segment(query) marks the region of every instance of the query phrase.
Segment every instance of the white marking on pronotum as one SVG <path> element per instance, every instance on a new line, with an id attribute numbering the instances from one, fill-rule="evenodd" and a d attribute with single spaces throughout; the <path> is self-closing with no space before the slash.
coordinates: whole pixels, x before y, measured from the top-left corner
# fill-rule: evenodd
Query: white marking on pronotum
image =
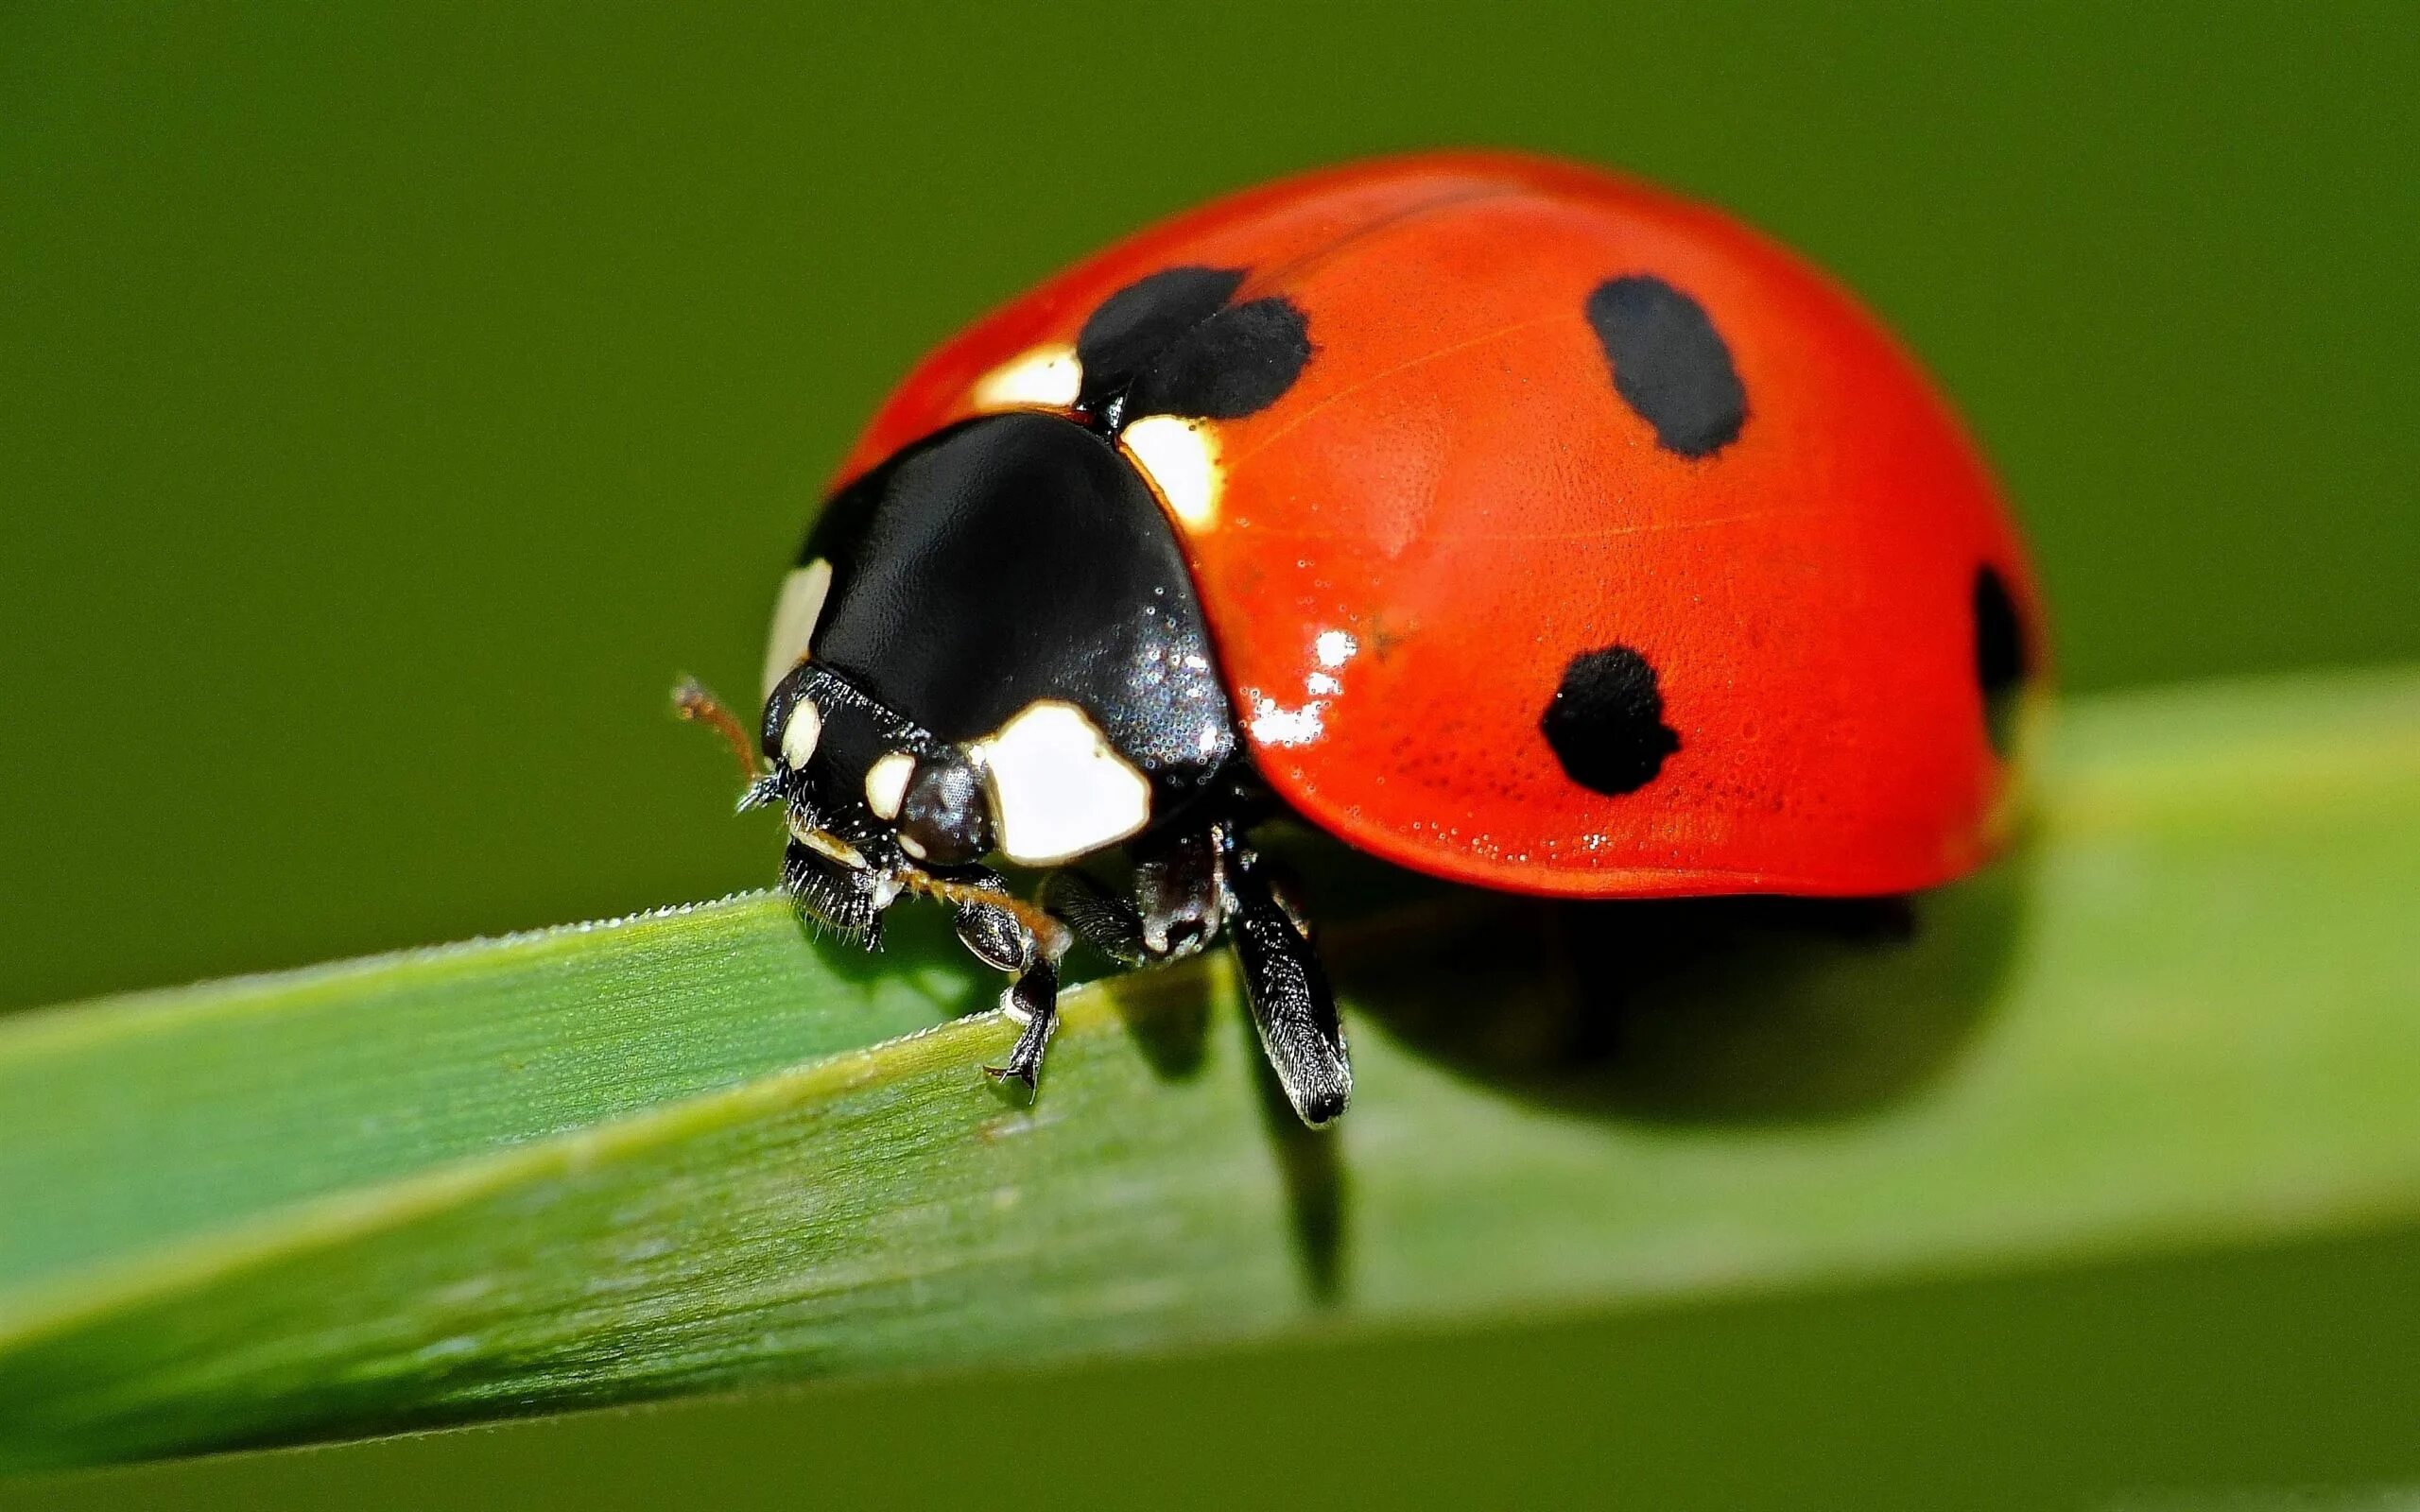
<path id="1" fill-rule="evenodd" d="M 876 816 L 888 821 L 897 818 L 915 763 L 912 753 L 895 750 L 882 755 L 869 768 L 863 782 L 869 806 Z"/>
<path id="2" fill-rule="evenodd" d="M 804 768 L 814 754 L 821 733 L 821 713 L 811 699 L 802 697 L 794 706 L 784 727 L 781 741 L 781 748 L 785 764 L 793 770 Z"/>
<path id="3" fill-rule="evenodd" d="M 765 664 L 763 683 L 766 696 L 805 657 L 830 587 L 833 572 L 830 561 L 819 558 L 790 572 L 786 578 L 777 600 Z"/>
<path id="4" fill-rule="evenodd" d="M 1150 818 L 1150 792 L 1148 780 L 1116 752 L 1099 728 L 1078 707 L 1059 700 L 1040 700 L 1027 706 L 992 735 L 969 747 L 985 768 L 997 822 L 999 850 L 1013 862 L 1028 866 L 1057 865 L 1138 833 Z"/>
<path id="5" fill-rule="evenodd" d="M 985 374 L 975 386 L 972 397 L 977 408 L 1071 408 L 1081 391 L 1081 368 L 1074 348 L 1063 344 L 1036 347 Z"/>
<path id="6" fill-rule="evenodd" d="M 1119 436 L 1120 444 L 1150 478 L 1176 518 L 1187 528 L 1200 529 L 1215 524 L 1222 486 L 1218 439 L 1209 421 L 1169 415 L 1150 415 L 1132 421 Z"/>

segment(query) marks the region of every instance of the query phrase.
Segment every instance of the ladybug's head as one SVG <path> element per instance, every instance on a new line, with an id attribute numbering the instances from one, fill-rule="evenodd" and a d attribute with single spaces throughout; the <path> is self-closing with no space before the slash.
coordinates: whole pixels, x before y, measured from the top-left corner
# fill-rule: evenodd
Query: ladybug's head
<path id="1" fill-rule="evenodd" d="M 914 864 L 946 868 L 974 864 L 994 849 L 994 798 L 984 751 L 967 749 L 944 740 L 864 693 L 842 674 L 816 661 L 802 661 L 777 683 L 767 700 L 760 741 L 770 770 L 757 796 L 784 801 L 798 839 L 836 859 L 883 868 L 903 856 Z"/>
<path id="2" fill-rule="evenodd" d="M 769 653 L 761 747 L 772 769 L 756 796 L 785 802 L 797 841 L 827 859 L 861 870 L 961 867 L 996 853 L 1018 865 L 1050 867 L 1131 839 L 1202 792 L 1236 750 L 1232 716 L 1183 554 L 1149 484 L 1111 441 L 1072 418 L 1020 412 L 969 421 L 912 445 L 840 490 L 825 507 L 784 589 Z"/>

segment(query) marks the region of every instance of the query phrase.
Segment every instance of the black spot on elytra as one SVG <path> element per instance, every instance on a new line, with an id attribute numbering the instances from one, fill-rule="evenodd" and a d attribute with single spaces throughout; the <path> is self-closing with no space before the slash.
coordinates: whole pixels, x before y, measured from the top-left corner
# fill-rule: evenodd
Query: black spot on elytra
<path id="1" fill-rule="evenodd" d="M 1665 282 L 1648 275 L 1628 275 L 1604 282 L 1590 294 L 1584 311 L 1608 361 L 1616 393 L 1654 431 L 1661 447 L 1689 458 L 1707 457 L 1738 437 L 1747 415 L 1746 396 L 1725 342 L 1699 303 Z"/>
<path id="2" fill-rule="evenodd" d="M 1100 414 L 1111 399 L 1124 395 L 1149 363 L 1191 330 L 1220 311 L 1245 278 L 1244 270 L 1182 266 L 1154 272 L 1113 293 L 1087 318 L 1077 341 L 1082 378 L 1079 405 L 1090 413 Z"/>
<path id="3" fill-rule="evenodd" d="M 1157 413 L 1213 419 L 1239 419 L 1270 405 L 1293 385 L 1311 354 L 1306 319 L 1299 309 L 1282 297 L 1269 297 L 1224 309 L 1186 333 L 1139 377 L 1128 393 L 1127 417 Z"/>
<path id="4" fill-rule="evenodd" d="M 1997 570 L 1986 564 L 1976 572 L 1972 593 L 1976 672 L 1980 689 L 1988 738 L 1995 752 L 2006 757 L 2013 744 L 2018 696 L 2032 669 L 2030 644 L 2022 618 L 2004 579 Z"/>
<path id="5" fill-rule="evenodd" d="M 1657 675 L 1651 664 L 1634 648 L 1617 644 L 1572 658 L 1539 726 L 1567 776 L 1582 786 L 1614 797 L 1638 790 L 1658 775 L 1666 759 L 1680 747 L 1679 735 L 1663 722 L 1664 707 Z"/>
<path id="6" fill-rule="evenodd" d="M 1142 414 L 1159 413 L 1199 418 L 1233 419 L 1257 412 L 1282 396 L 1297 378 L 1312 352 L 1305 314 L 1287 299 L 1271 296 L 1231 306 L 1227 303 L 1247 276 L 1241 269 L 1184 266 L 1155 272 L 1114 293 L 1088 318 L 1078 338 L 1078 356 L 1083 372 L 1078 406 L 1114 431 Z"/>

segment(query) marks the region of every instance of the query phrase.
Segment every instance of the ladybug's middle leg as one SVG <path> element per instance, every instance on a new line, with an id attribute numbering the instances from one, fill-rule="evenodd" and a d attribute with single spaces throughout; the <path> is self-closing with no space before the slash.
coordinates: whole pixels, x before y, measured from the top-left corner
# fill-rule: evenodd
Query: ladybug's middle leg
<path id="1" fill-rule="evenodd" d="M 1079 871 L 1059 872 L 1045 886 L 1046 906 L 1081 937 L 1123 965 L 1140 966 L 1191 955 L 1208 943 L 1222 923 L 1234 941 L 1255 1029 L 1291 1105 L 1307 1125 L 1322 1125 L 1344 1111 L 1353 1087 L 1349 1057 L 1331 990 L 1305 922 L 1270 865 L 1239 841 L 1232 825 L 1222 823 L 1154 843 L 1135 856 L 1134 901 L 1131 903 Z"/>
<path id="2" fill-rule="evenodd" d="M 1244 980 L 1252 1016 L 1267 1057 L 1293 1108 L 1307 1125 L 1324 1125 L 1344 1111 L 1352 1091 L 1351 1064 L 1331 988 L 1305 925 L 1272 886 L 1266 864 L 1229 831 L 1221 830 L 1226 921 Z"/>
<path id="3" fill-rule="evenodd" d="M 1208 828 L 1141 842 L 1134 848 L 1132 898 L 1122 897 L 1080 870 L 1055 872 L 1045 884 L 1045 906 L 1086 942 L 1123 966 L 1133 968 L 1172 962 L 1200 952 L 1215 935 L 1220 916 L 1221 859 L 1214 833 Z"/>
<path id="4" fill-rule="evenodd" d="M 1136 850 L 1133 885 L 1143 948 L 1153 960 L 1179 960 L 1204 948 L 1218 931 L 1222 912 L 1224 856 L 1218 827 L 1206 827 L 1155 839 Z"/>

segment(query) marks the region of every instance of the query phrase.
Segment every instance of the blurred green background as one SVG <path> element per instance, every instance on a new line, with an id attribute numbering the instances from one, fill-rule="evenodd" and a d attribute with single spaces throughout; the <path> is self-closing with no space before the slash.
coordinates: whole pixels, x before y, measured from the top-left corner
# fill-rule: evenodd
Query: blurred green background
<path id="1" fill-rule="evenodd" d="M 1961 403 L 2032 526 L 2071 688 L 2420 656 L 2415 122 L 2420 35 L 2409 6 L 1832 6 L 1753 5 L 840 9 L 9 7 L 0 10 L 0 1007 L 606 914 L 762 885 L 773 872 L 770 831 L 731 819 L 727 758 L 665 713 L 676 671 L 748 694 L 769 592 L 823 478 L 876 397 L 925 347 L 1043 273 L 1148 218 L 1270 175 L 1355 155 L 1444 144 L 1518 145 L 1624 166 L 1731 208 L 1824 263 L 1892 319 Z M 1020 1494 L 1001 1413 L 1039 1413 L 1037 1462 L 1161 1491 L 1268 1472 L 1284 1407 L 1356 1442 L 1349 1465 L 1453 1463 L 1484 1488 L 1519 1461 L 1593 1486 L 1738 1487 L 1742 1465 L 1800 1466 L 1800 1490 L 1951 1485 L 1921 1468 L 1928 1410 L 1978 1486 L 2083 1465 L 2150 1486 L 2420 1472 L 2412 1366 L 2385 1367 L 2328 1331 L 2347 1297 L 2389 1306 L 2409 1338 L 2420 1246 L 2392 1235 L 2365 1246 L 2198 1263 L 2188 1275 L 2042 1279 L 1445 1344 L 1376 1346 L 1064 1382 L 873 1391 L 459 1439 L 404 1460 L 410 1475 L 515 1485 L 494 1457 L 604 1482 L 609 1442 L 659 1467 L 779 1447 L 729 1483 L 796 1492 L 877 1429 L 893 1455 L 996 1469 L 993 1499 Z M 342 1455 L 283 1463 L 290 1476 L 401 1473 Z M 1106 1447 L 1048 1405 L 1063 1394 L 1114 1431 Z M 2204 1297 L 2240 1332 L 2193 1327 L 2177 1298 Z M 2176 1396 L 2175 1415 L 2123 1413 L 2135 1389 Z M 2089 1442 L 2111 1418 L 2137 1436 L 2114 1457 Z M 222 1470 L 193 1495 L 268 1493 Z"/>

